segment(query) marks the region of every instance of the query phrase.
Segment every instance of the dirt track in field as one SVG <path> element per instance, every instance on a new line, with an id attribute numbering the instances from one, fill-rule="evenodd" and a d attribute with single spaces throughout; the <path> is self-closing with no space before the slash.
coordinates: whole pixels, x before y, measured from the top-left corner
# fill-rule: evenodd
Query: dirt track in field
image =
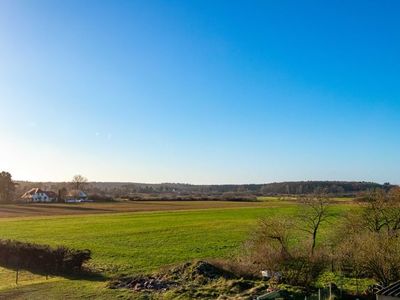
<path id="1" fill-rule="evenodd" d="M 39 216 L 69 215 L 98 214 L 111 213 L 134 212 L 159 211 L 178 210 L 191 210 L 196 209 L 219 208 L 255 207 L 262 207 L 275 206 L 276 204 L 261 202 L 239 202 L 217 201 L 132 201 L 128 202 L 96 203 L 62 204 L 55 203 L 51 204 L 6 204 L 0 205 L 0 218 L 20 217 Z"/>

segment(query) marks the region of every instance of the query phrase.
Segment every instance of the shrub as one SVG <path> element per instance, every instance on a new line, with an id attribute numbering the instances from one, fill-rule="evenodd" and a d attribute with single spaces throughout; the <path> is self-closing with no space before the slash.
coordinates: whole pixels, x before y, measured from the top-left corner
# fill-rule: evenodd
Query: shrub
<path id="1" fill-rule="evenodd" d="M 23 269 L 35 273 L 50 275 L 64 275 L 77 273 L 81 271 L 83 264 L 91 258 L 91 250 L 76 250 L 63 247 L 52 248 L 47 245 L 42 245 L 22 242 L 11 240 L 0 240 L 0 266 L 13 269 Z"/>
<path id="2" fill-rule="evenodd" d="M 265 218 L 259 221 L 258 226 L 250 239 L 245 242 L 242 253 L 242 262 L 254 267 L 255 273 L 264 270 L 271 272 L 277 281 L 296 286 L 311 287 L 320 274 L 329 266 L 329 257 L 327 249 L 321 246 L 312 250 L 310 248 L 310 242 L 307 238 L 299 241 L 299 237 L 298 230 L 293 229 L 297 224 L 292 219 L 276 218 Z"/>

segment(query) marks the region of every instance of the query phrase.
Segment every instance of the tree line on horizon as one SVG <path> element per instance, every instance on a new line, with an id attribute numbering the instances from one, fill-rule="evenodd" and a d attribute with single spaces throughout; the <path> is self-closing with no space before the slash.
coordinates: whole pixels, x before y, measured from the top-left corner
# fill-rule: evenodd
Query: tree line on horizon
<path id="1" fill-rule="evenodd" d="M 188 195 L 194 194 L 199 195 L 221 195 L 225 193 L 245 194 L 249 194 L 257 196 L 280 195 L 301 195 L 312 194 L 323 189 L 328 194 L 340 196 L 353 196 L 359 193 L 379 188 L 387 190 L 394 186 L 388 183 L 380 184 L 371 182 L 341 181 L 300 181 L 298 182 L 285 182 L 261 184 L 249 184 L 198 185 L 175 183 L 163 183 L 157 184 L 135 183 L 103 182 L 88 182 L 86 186 L 87 192 L 100 194 L 105 193 L 117 197 L 128 196 L 131 194 L 165 194 Z M 50 188 L 58 188 L 69 184 L 64 182 L 50 182 L 46 183 L 28 182 L 19 182 L 19 187 L 41 185 Z"/>
<path id="2" fill-rule="evenodd" d="M 342 181 L 309 181 L 287 182 L 280 182 L 264 184 L 250 184 L 236 185 L 232 184 L 220 185 L 197 185 L 174 183 L 148 184 L 142 183 L 95 182 L 89 182 L 84 176 L 78 175 L 74 176 L 71 182 L 42 182 L 14 181 L 10 173 L 6 172 L 0 172 L 0 202 L 10 202 L 19 197 L 28 190 L 35 187 L 56 192 L 65 192 L 67 188 L 80 189 L 84 188 L 85 192 L 100 196 L 109 196 L 115 198 L 121 198 L 125 197 L 129 199 L 136 196 L 140 199 L 144 198 L 139 195 L 169 195 L 168 199 L 178 196 L 180 197 L 191 196 L 202 196 L 221 196 L 221 200 L 225 196 L 231 198 L 249 196 L 300 195 L 306 195 L 315 193 L 321 190 L 332 196 L 354 196 L 360 193 L 379 189 L 388 190 L 394 186 L 388 183 L 382 184 L 370 182 Z"/>

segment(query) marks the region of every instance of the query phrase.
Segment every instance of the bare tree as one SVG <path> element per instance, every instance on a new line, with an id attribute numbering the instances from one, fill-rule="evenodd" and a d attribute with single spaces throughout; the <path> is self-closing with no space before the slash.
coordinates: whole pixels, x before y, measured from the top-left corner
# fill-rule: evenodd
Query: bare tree
<path id="1" fill-rule="evenodd" d="M 285 256 L 289 256 L 289 242 L 290 236 L 293 226 L 293 224 L 291 220 L 287 218 L 279 219 L 281 218 L 267 218 L 265 217 L 259 221 L 259 225 L 256 234 L 257 237 L 263 241 L 261 242 L 276 241 L 281 249 L 281 253 Z"/>
<path id="2" fill-rule="evenodd" d="M 390 235 L 397 235 L 400 228 L 400 188 L 392 188 L 389 192 L 382 190 L 377 190 L 371 193 L 368 198 L 362 214 L 362 219 L 364 226 L 372 232 L 380 232 L 384 229 Z"/>
<path id="3" fill-rule="evenodd" d="M 293 228 L 293 222 L 288 219 L 273 219 L 265 218 L 260 221 L 260 225 L 259 230 L 263 234 L 265 238 L 277 241 L 281 247 L 282 254 L 289 257 L 289 239 L 291 231 Z"/>
<path id="4" fill-rule="evenodd" d="M 386 193 L 382 190 L 378 190 L 371 192 L 368 196 L 367 201 L 363 210 L 362 219 L 364 225 L 369 231 L 374 232 L 380 232 L 385 225 L 386 225 L 386 221 L 385 212 L 387 209 Z"/>
<path id="5" fill-rule="evenodd" d="M 302 199 L 302 208 L 300 211 L 299 217 L 301 221 L 300 229 L 310 234 L 312 239 L 311 246 L 311 256 L 313 255 L 315 250 L 318 233 L 322 224 L 327 220 L 330 215 L 329 206 L 329 199 L 322 195 L 316 195 L 314 196 L 310 196 Z"/>
<path id="6" fill-rule="evenodd" d="M 342 269 L 344 271 L 355 277 L 368 276 L 373 278 L 385 285 L 400 279 L 400 239 L 399 234 L 400 230 L 399 226 L 400 222 L 400 188 L 394 188 L 389 191 L 377 190 L 371 192 L 360 210 L 349 212 L 342 225 L 337 228 L 335 243 L 337 246 L 335 250 L 336 258 Z"/>
<path id="7" fill-rule="evenodd" d="M 241 255 L 246 256 L 242 261 L 254 267 L 254 270 L 266 270 L 270 272 L 273 277 L 275 273 L 283 282 L 293 285 L 310 286 L 327 266 L 328 262 L 326 252 L 323 247 L 318 248 L 315 254 L 311 256 L 309 254 L 308 244 L 297 240 L 298 234 L 294 222 L 299 221 L 287 216 L 279 217 L 266 217 L 260 220 L 256 229 L 251 238 L 244 245 L 244 250 Z"/>
<path id="8" fill-rule="evenodd" d="M 243 261 L 252 266 L 258 271 L 261 269 L 272 271 L 282 271 L 284 263 L 290 258 L 289 242 L 292 232 L 292 223 L 290 219 L 286 218 L 266 217 L 260 219 L 257 226 L 251 236 L 250 239 L 245 242 L 243 250 L 241 253 L 242 261 Z"/>
<path id="9" fill-rule="evenodd" d="M 363 232 L 355 232 L 342 238 L 342 242 L 338 244 L 335 253 L 337 259 L 341 266 L 342 270 L 356 277 L 366 276 L 374 278 L 383 285 L 387 285 L 392 282 L 397 281 L 400 277 L 400 242 L 399 238 L 388 235 L 386 231 L 378 232 L 365 231 Z"/>
<path id="10" fill-rule="evenodd" d="M 78 190 L 82 189 L 87 183 L 88 182 L 87 178 L 81 175 L 75 175 L 72 180 L 72 184 L 73 184 L 75 189 Z"/>

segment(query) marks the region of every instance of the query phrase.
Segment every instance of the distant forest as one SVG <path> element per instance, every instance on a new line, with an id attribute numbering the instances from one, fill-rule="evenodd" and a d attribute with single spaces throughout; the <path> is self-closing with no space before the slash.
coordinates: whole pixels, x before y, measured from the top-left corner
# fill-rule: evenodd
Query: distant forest
<path id="1" fill-rule="evenodd" d="M 310 194 L 322 191 L 333 196 L 353 196 L 359 193 L 377 189 L 377 188 L 388 189 L 393 186 L 388 183 L 382 184 L 370 182 L 325 181 L 301 181 L 297 182 L 285 182 L 262 184 L 222 185 L 197 185 L 174 183 L 148 184 L 140 183 L 97 182 L 88 182 L 84 187 L 85 192 L 95 195 L 101 195 L 105 196 L 134 198 L 139 195 L 164 195 L 169 197 L 176 196 L 180 197 L 189 196 L 206 196 L 239 195 L 271 196 L 276 195 L 299 195 Z M 17 194 L 21 194 L 32 187 L 38 187 L 47 190 L 52 190 L 56 192 L 63 187 L 67 188 L 71 188 L 71 183 L 65 182 L 34 182 L 18 181 L 17 190 Z"/>

